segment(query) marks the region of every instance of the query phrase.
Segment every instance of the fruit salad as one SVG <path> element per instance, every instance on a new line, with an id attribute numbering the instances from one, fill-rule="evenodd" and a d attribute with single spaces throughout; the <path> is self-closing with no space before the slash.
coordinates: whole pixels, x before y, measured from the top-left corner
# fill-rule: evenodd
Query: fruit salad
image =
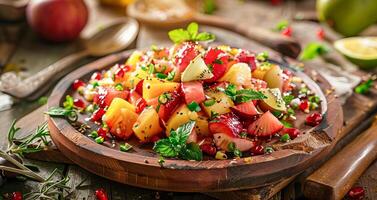
<path id="1" fill-rule="evenodd" d="M 77 98 L 67 97 L 68 104 L 83 112 L 90 113 L 90 121 L 97 123 L 101 127 L 91 133 L 96 142 L 101 143 L 112 138 L 126 142 L 131 138 L 136 138 L 142 144 L 151 143 L 155 152 L 163 157 L 191 160 L 202 160 L 204 156 L 216 159 L 224 159 L 246 155 L 259 155 L 271 153 L 275 149 L 270 145 L 272 141 L 285 143 L 294 140 L 302 134 L 299 128 L 295 128 L 296 114 L 305 115 L 305 127 L 317 126 L 322 120 L 319 97 L 314 94 L 299 77 L 289 70 L 270 61 L 266 52 L 257 53 L 224 45 L 207 47 L 191 37 L 191 40 L 179 41 L 170 47 L 159 47 L 153 46 L 148 50 L 133 52 L 124 63 L 118 63 L 106 70 L 94 72 L 89 81 L 76 80 L 71 87 L 81 95 Z M 121 145 L 121 150 L 126 151 L 132 148 L 128 145 Z"/>

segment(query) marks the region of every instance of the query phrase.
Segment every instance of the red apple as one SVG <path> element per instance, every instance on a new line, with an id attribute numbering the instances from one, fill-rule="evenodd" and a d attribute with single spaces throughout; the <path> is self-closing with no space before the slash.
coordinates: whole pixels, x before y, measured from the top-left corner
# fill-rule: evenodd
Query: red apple
<path id="1" fill-rule="evenodd" d="M 76 39 L 79 35 L 82 30 L 85 26 L 88 20 L 88 10 L 83 0 L 31 0 L 27 8 L 27 20 L 32 29 L 41 37 L 49 41 L 56 42 L 61 42 L 70 41 Z"/>

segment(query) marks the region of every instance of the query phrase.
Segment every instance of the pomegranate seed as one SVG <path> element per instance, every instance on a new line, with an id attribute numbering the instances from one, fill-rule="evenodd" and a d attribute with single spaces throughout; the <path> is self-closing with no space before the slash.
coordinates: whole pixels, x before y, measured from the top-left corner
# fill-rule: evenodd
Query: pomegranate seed
<path id="1" fill-rule="evenodd" d="M 147 103 L 143 98 L 139 98 L 141 99 L 137 100 L 136 107 L 136 113 L 141 113 L 147 105 Z"/>
<path id="2" fill-rule="evenodd" d="M 96 189 L 95 192 L 96 198 L 99 200 L 108 200 L 108 198 L 106 192 L 103 188 L 98 188 L 100 189 Z"/>
<path id="3" fill-rule="evenodd" d="M 290 37 L 292 36 L 292 28 L 290 27 L 285 28 L 284 30 L 282 30 L 281 34 L 285 36 Z"/>
<path id="4" fill-rule="evenodd" d="M 99 129 L 98 127 L 97 134 L 98 132 L 98 136 L 100 136 L 106 139 L 107 135 L 107 129 L 106 129 L 102 127 L 100 127 Z"/>
<path id="5" fill-rule="evenodd" d="M 300 131 L 298 129 L 294 128 L 284 128 L 282 132 L 282 134 L 289 134 L 290 138 L 293 139 L 294 139 L 300 135 Z"/>
<path id="6" fill-rule="evenodd" d="M 102 108 L 100 108 L 94 112 L 91 117 L 91 120 L 95 122 L 101 121 L 102 117 L 105 113 L 105 110 Z"/>
<path id="7" fill-rule="evenodd" d="M 115 77 L 119 79 L 123 78 L 125 74 L 125 70 L 123 68 L 119 68 L 119 70 L 118 68 L 115 74 Z"/>
<path id="8" fill-rule="evenodd" d="M 319 28 L 317 32 L 317 36 L 319 40 L 324 40 L 325 36 L 325 33 L 323 28 Z"/>
<path id="9" fill-rule="evenodd" d="M 353 199 L 358 200 L 359 200 L 363 199 L 365 195 L 365 191 L 364 191 L 363 187 L 354 187 L 348 192 L 348 196 Z"/>
<path id="10" fill-rule="evenodd" d="M 203 143 L 205 144 L 200 145 L 200 149 L 205 153 L 208 155 L 213 156 L 217 155 L 216 154 L 216 148 L 212 145 L 207 143 Z"/>
<path id="11" fill-rule="evenodd" d="M 13 192 L 11 196 L 11 200 L 22 200 L 23 198 L 23 196 L 21 192 Z"/>
<path id="12" fill-rule="evenodd" d="M 75 91 L 79 90 L 80 87 L 84 87 L 85 86 L 85 82 L 82 81 L 78 79 L 74 81 L 72 85 L 72 89 Z"/>
<path id="13" fill-rule="evenodd" d="M 85 105 L 84 101 L 80 99 L 74 99 L 74 102 L 73 103 L 75 107 L 81 109 L 85 109 L 86 106 Z"/>
<path id="14" fill-rule="evenodd" d="M 253 147 L 252 146 L 251 151 L 252 155 L 263 155 L 264 153 L 264 146 L 260 145 L 257 145 Z"/>
<path id="15" fill-rule="evenodd" d="M 100 80 L 102 76 L 101 75 L 99 72 L 97 72 L 93 73 L 93 75 L 91 77 L 92 80 Z"/>
<path id="16" fill-rule="evenodd" d="M 308 116 L 307 116 L 306 120 L 306 124 L 311 126 L 315 126 L 319 125 L 322 120 L 322 115 L 320 113 L 316 112 L 312 114 Z"/>
<path id="17" fill-rule="evenodd" d="M 299 105 L 300 110 L 301 110 L 306 113 L 309 113 L 309 102 L 306 100 L 302 100 Z"/>

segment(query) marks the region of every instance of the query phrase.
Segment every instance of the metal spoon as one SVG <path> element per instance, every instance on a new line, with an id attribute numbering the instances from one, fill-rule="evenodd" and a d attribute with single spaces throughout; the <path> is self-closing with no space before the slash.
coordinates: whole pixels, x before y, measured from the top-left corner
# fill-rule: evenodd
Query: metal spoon
<path id="1" fill-rule="evenodd" d="M 184 1 L 161 1 L 160 3 L 166 3 L 160 5 L 156 4 L 160 1 L 148 0 L 136 0 L 135 2 L 127 7 L 127 13 L 141 22 L 148 25 L 160 28 L 168 28 L 181 26 L 190 22 L 195 21 L 201 24 L 218 27 L 235 32 L 255 41 L 271 48 L 287 56 L 295 58 L 298 56 L 301 50 L 300 44 L 295 40 L 272 31 L 245 23 L 235 22 L 224 17 L 209 15 L 205 15 L 197 12 L 193 9 Z M 175 13 L 172 15 L 168 15 L 169 10 Z M 148 8 L 151 6 L 153 11 Z"/>
<path id="2" fill-rule="evenodd" d="M 40 89 L 47 84 L 55 75 L 62 71 L 75 62 L 87 56 L 102 56 L 119 51 L 127 47 L 136 39 L 139 29 L 139 25 L 137 21 L 131 18 L 126 18 L 115 22 L 108 27 L 100 31 L 84 42 L 85 49 L 79 52 L 70 55 L 45 68 L 34 75 L 22 80 L 13 72 L 4 73 L 0 78 L 0 91 L 1 91 L 15 97 L 20 98 L 30 97 L 30 95 L 37 96 L 33 93 L 39 92 Z"/>

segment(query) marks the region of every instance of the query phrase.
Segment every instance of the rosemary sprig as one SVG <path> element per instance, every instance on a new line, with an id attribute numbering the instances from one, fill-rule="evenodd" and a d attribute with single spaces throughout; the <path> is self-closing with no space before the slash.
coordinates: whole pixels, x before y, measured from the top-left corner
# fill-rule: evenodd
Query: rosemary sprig
<path id="1" fill-rule="evenodd" d="M 60 107 L 52 107 L 46 112 L 44 113 L 54 117 L 62 117 L 67 119 L 71 122 L 76 122 L 78 118 L 77 112 L 75 110 L 71 109 L 64 108 Z"/>

